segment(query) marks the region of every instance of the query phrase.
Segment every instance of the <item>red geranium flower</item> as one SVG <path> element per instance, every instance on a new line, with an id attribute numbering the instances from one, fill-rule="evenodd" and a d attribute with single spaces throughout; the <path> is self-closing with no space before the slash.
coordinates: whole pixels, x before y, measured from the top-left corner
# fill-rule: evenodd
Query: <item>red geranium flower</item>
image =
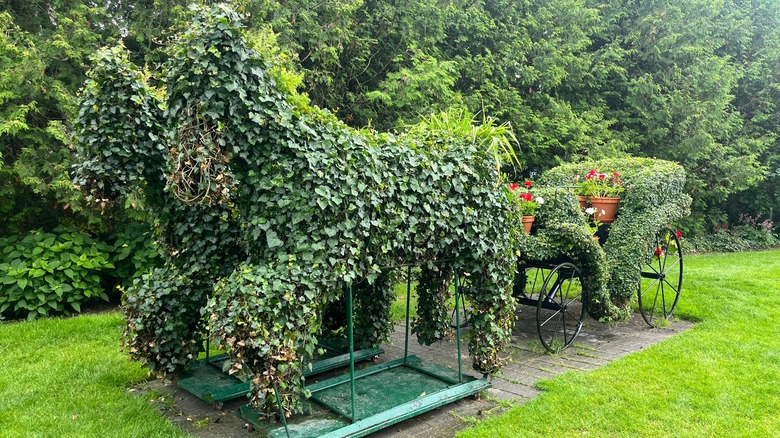
<path id="1" fill-rule="evenodd" d="M 656 247 L 654 253 L 655 256 L 660 256 L 663 252 L 662 248 L 660 247 Z"/>
<path id="2" fill-rule="evenodd" d="M 509 186 L 510 190 L 514 191 L 515 190 L 520 186 L 517 183 L 513 182 L 514 183 L 510 183 Z"/>
<path id="3" fill-rule="evenodd" d="M 683 235 L 680 230 L 676 230 L 675 233 L 677 238 L 679 239 L 683 237 Z"/>
<path id="4" fill-rule="evenodd" d="M 604 174 L 598 174 L 598 179 L 600 180 L 604 180 L 606 177 L 606 175 Z"/>
<path id="5" fill-rule="evenodd" d="M 527 188 L 531 188 L 533 185 L 532 181 L 528 180 L 525 181 L 525 185 Z"/>
<path id="6" fill-rule="evenodd" d="M 520 195 L 520 198 L 525 201 L 529 201 L 529 203 L 532 199 L 532 194 L 530 193 L 524 193 Z"/>
<path id="7" fill-rule="evenodd" d="M 613 172 L 613 177 L 615 178 L 619 178 L 619 176 L 620 176 L 618 172 Z"/>

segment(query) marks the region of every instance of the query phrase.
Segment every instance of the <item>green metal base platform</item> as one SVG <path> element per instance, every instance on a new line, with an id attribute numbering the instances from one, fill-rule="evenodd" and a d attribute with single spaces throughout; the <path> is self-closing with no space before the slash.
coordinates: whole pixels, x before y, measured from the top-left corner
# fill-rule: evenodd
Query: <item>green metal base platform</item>
<path id="1" fill-rule="evenodd" d="M 486 379 L 477 379 L 463 374 L 459 382 L 458 372 L 436 364 L 422 361 L 414 355 L 399 359 L 355 372 L 355 401 L 353 405 L 351 398 L 350 374 L 344 375 L 306 386 L 312 393 L 312 403 L 307 413 L 287 420 L 287 431 L 282 423 L 272 423 L 259 420 L 256 412 L 248 406 L 240 408 L 239 415 L 267 437 L 282 438 L 287 436 L 300 438 L 329 437 L 361 437 L 418 415 L 483 391 L 491 386 Z M 355 413 L 350 415 L 354 405 Z"/>
<path id="2" fill-rule="evenodd" d="M 234 376 L 229 375 L 223 371 L 225 363 L 229 360 L 228 355 L 222 354 L 197 361 L 179 380 L 179 386 L 186 390 L 200 399 L 210 403 L 220 403 L 244 396 L 248 393 L 250 386 L 249 382 L 245 382 Z M 308 377 L 323 373 L 350 364 L 350 353 L 344 353 L 346 340 L 321 341 L 320 346 L 325 347 L 325 353 L 317 357 L 316 361 L 312 363 L 312 369 L 303 375 Z M 354 356 L 356 362 L 369 360 L 384 353 L 383 349 L 374 348 L 355 351 Z"/>
<path id="3" fill-rule="evenodd" d="M 353 321 L 353 298 L 351 285 L 346 289 L 347 325 L 347 344 L 349 351 L 349 373 L 306 386 L 311 393 L 307 413 L 288 419 L 284 417 L 282 404 L 278 402 L 280 422 L 273 423 L 260 420 L 260 415 L 249 406 L 240 407 L 238 415 L 267 437 L 279 438 L 352 437 L 361 437 L 466 397 L 479 393 L 489 388 L 490 384 L 486 378 L 478 379 L 463 374 L 461 354 L 460 293 L 460 282 L 455 271 L 455 323 L 458 365 L 457 371 L 436 364 L 423 362 L 414 355 L 409 355 L 411 283 L 411 265 L 407 265 L 407 286 L 406 327 L 403 358 L 359 370 L 355 370 L 355 361 Z"/>

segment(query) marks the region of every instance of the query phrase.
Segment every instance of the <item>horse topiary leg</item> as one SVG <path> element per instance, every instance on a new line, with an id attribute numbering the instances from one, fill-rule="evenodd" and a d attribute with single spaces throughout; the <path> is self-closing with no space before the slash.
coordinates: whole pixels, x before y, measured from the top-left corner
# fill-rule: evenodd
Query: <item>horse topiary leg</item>
<path id="1" fill-rule="evenodd" d="M 419 342 L 424 345 L 429 345 L 448 336 L 451 332 L 449 313 L 446 305 L 452 294 L 450 287 L 453 277 L 453 271 L 451 267 L 445 266 L 434 267 L 422 266 L 417 288 L 418 297 L 417 308 L 417 319 L 413 322 L 412 332 L 416 334 Z"/>
<path id="2" fill-rule="evenodd" d="M 503 366 L 505 360 L 498 355 L 510 341 L 515 304 L 512 294 L 512 276 L 508 269 L 507 274 L 501 278 L 493 279 L 479 273 L 471 275 L 471 285 L 469 297 L 472 307 L 471 328 L 469 335 L 469 347 L 473 362 L 473 368 L 483 374 L 493 374 Z"/>
<path id="3" fill-rule="evenodd" d="M 132 360 L 140 361 L 150 369 L 150 374 L 165 378 L 175 378 L 195 360 L 205 333 L 201 316 L 201 309 L 205 304 L 208 295 L 203 282 L 184 275 L 171 265 L 167 267 L 154 269 L 133 283 L 124 294 L 122 309 L 127 322 L 124 332 L 124 348 L 128 350 Z"/>
<path id="4" fill-rule="evenodd" d="M 242 264 L 228 277 L 216 285 L 214 295 L 209 301 L 207 310 L 210 314 L 212 329 L 216 342 L 230 354 L 233 365 L 232 373 L 241 373 L 247 368 L 250 372 L 250 399 L 252 404 L 265 414 L 271 416 L 279 413 L 278 396 L 286 416 L 302 412 L 302 401 L 307 394 L 303 386 L 303 374 L 306 363 L 310 363 L 315 349 L 315 336 L 319 330 L 319 307 L 316 303 L 318 295 L 314 282 L 304 285 L 295 279 L 311 278 L 310 273 L 283 265 L 260 265 Z"/>
<path id="5" fill-rule="evenodd" d="M 393 328 L 389 315 L 391 305 L 395 298 L 394 290 L 395 276 L 392 271 L 384 271 L 371 284 L 366 280 L 354 286 L 355 306 L 354 318 L 355 324 L 354 331 L 354 337 L 357 348 L 366 348 L 377 347 L 388 340 Z"/>

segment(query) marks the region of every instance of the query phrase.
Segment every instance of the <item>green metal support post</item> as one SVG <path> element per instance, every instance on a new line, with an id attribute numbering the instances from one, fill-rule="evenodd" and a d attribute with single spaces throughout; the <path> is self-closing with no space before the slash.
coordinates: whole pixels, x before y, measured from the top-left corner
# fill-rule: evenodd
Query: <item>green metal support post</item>
<path id="1" fill-rule="evenodd" d="M 350 362 L 351 411 L 350 418 L 351 422 L 355 422 L 355 398 L 356 393 L 355 388 L 355 371 L 354 350 L 353 327 L 353 301 L 352 285 L 350 284 L 348 288 L 347 299 L 347 324 L 348 338 Z"/>
<path id="2" fill-rule="evenodd" d="M 277 387 L 274 383 L 274 391 L 281 418 L 287 438 L 290 438 L 290 434 L 286 418 L 282 404 L 280 395 Z"/>
<path id="3" fill-rule="evenodd" d="M 459 306 L 460 302 L 459 289 L 459 280 L 457 270 L 454 272 L 455 288 L 455 303 L 456 325 L 457 352 L 458 356 L 458 382 L 462 384 L 462 369 L 461 346 L 460 319 Z"/>
<path id="4" fill-rule="evenodd" d="M 411 284 L 411 266 L 407 266 L 407 284 L 406 307 L 406 326 L 405 339 L 404 360 L 404 364 L 407 363 L 409 343 L 410 329 L 410 306 Z"/>

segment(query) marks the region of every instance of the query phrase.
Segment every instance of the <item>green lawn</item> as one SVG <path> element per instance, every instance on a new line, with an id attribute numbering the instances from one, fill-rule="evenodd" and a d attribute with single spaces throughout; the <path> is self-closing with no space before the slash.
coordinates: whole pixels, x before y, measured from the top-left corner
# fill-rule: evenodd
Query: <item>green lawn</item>
<path id="1" fill-rule="evenodd" d="M 187 436 L 180 429 L 159 415 L 147 398 L 133 396 L 127 389 L 132 384 L 143 380 L 147 374 L 139 365 L 129 362 L 126 356 L 118 350 L 123 319 L 115 312 L 110 314 L 88 315 L 65 319 L 49 319 L 30 322 L 0 324 L 0 356 L 3 365 L 0 369 L 0 437 L 42 436 L 51 437 L 73 436 L 96 437 L 164 437 Z"/>
<path id="2" fill-rule="evenodd" d="M 463 432 L 462 436 L 693 436 L 780 436 L 780 272 L 780 250 L 756 253 L 705 255 L 687 257 L 685 286 L 677 314 L 698 322 L 694 328 L 642 352 L 632 354 L 593 372 L 569 372 L 539 384 L 545 391 L 540 397 Z M 186 436 L 182 431 L 158 415 L 148 399 L 132 395 L 126 388 L 145 378 L 145 372 L 118 350 L 122 318 L 116 313 L 71 318 L 0 324 L 0 355 L 4 365 L 0 370 L 0 436 Z M 393 309 L 398 318 L 403 305 Z"/>
<path id="3" fill-rule="evenodd" d="M 569 372 L 539 384 L 544 391 L 541 396 L 500 416 L 489 418 L 475 427 L 462 432 L 458 437 L 571 436 L 720 436 L 780 437 L 780 250 L 767 252 L 689 256 L 685 260 L 685 283 L 677 314 L 698 322 L 694 328 L 644 351 L 630 355 L 592 372 Z"/>

